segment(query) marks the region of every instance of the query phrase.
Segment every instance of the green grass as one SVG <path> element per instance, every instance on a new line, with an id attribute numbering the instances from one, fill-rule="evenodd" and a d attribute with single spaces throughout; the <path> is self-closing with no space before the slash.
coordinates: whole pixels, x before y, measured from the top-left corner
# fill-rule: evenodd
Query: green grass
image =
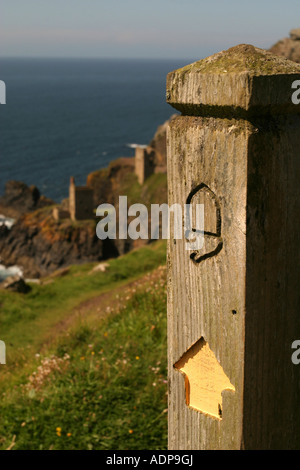
<path id="1" fill-rule="evenodd" d="M 88 275 L 94 264 L 72 267 L 66 276 L 54 279 L 50 284 L 33 287 L 31 294 L 23 295 L 9 293 L 1 294 L 1 338 L 6 342 L 8 349 L 7 365 L 0 367 L 1 393 L 0 449 L 7 449 L 13 441 L 15 449 L 167 449 L 166 356 L 166 299 L 165 276 L 162 269 L 154 275 L 149 274 L 140 287 L 133 287 L 127 282 L 137 279 L 165 262 L 165 243 L 160 242 L 132 252 L 118 259 L 109 261 L 109 269 L 104 273 Z M 123 285 L 127 299 L 120 311 L 112 305 L 113 312 L 103 320 L 97 318 L 93 313 L 74 323 L 56 338 L 55 325 L 69 316 L 73 308 L 84 300 L 108 290 L 112 294 Z"/>
<path id="2" fill-rule="evenodd" d="M 80 302 L 86 299 L 108 290 L 143 274 L 153 269 L 159 265 L 165 263 L 165 242 L 159 242 L 146 246 L 139 250 L 135 250 L 124 256 L 109 261 L 109 267 L 105 273 L 101 272 L 92 275 L 88 274 L 97 263 L 90 263 L 82 265 L 72 266 L 68 275 L 56 278 L 49 278 L 50 283 L 46 282 L 42 285 L 32 285 L 32 291 L 25 295 L 18 295 L 7 292 L 0 292 L 0 303 L 1 307 L 0 326 L 1 339 L 11 346 L 11 351 L 13 355 L 13 349 L 30 345 L 36 345 L 49 327 L 60 319 L 65 317 L 67 311 L 71 309 Z"/>

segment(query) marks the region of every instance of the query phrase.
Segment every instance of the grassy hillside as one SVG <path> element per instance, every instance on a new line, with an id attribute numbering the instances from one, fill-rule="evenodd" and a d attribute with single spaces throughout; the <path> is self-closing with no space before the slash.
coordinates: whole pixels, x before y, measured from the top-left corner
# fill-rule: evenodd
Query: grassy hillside
<path id="1" fill-rule="evenodd" d="M 87 178 L 87 185 L 93 188 L 95 205 L 97 207 L 100 203 L 107 202 L 113 204 L 117 204 L 119 196 L 127 195 L 128 199 L 128 205 L 140 202 L 148 206 L 152 203 L 162 203 L 167 202 L 167 173 L 156 173 L 147 178 L 145 182 L 140 186 L 132 164 L 128 165 L 127 162 L 134 159 L 121 159 L 123 158 L 111 162 L 107 168 L 101 169 L 89 174 Z"/>
<path id="2" fill-rule="evenodd" d="M 110 261 L 105 272 L 93 271 L 95 263 L 72 267 L 61 276 L 47 278 L 42 285 L 33 285 L 30 294 L 1 293 L 0 337 L 7 344 L 7 365 L 0 368 L 1 391 L 0 416 L 0 449 L 165 449 L 167 445 L 166 438 L 167 420 L 166 379 L 166 298 L 165 275 L 165 243 L 159 242 L 134 251 L 122 257 Z"/>

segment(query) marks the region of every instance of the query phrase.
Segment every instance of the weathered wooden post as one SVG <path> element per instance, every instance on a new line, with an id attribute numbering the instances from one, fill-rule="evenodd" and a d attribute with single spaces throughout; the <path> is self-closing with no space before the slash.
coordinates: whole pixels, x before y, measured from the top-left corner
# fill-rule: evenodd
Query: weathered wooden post
<path id="1" fill-rule="evenodd" d="M 170 122 L 167 139 L 169 204 L 204 203 L 204 248 L 193 251 L 187 251 L 188 241 L 170 239 L 168 250 L 168 306 L 169 400 L 169 449 L 300 449 L 300 369 L 291 360 L 293 340 L 300 339 L 300 261 L 299 257 L 300 171 L 300 107 L 292 103 L 292 83 L 300 77 L 300 65 L 248 45 L 240 45 L 170 73 L 167 79 L 167 101 L 183 114 Z"/>

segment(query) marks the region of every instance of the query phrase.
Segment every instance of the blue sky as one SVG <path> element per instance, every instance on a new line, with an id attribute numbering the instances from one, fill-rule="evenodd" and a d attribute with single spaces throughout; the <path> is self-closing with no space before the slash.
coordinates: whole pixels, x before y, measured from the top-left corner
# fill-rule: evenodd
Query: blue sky
<path id="1" fill-rule="evenodd" d="M 0 57 L 97 57 L 128 58 L 200 58 L 241 43 L 248 43 L 267 48 L 279 39 L 288 35 L 291 28 L 300 27 L 300 0 L 254 0 L 250 1 L 238 0 L 70 0 L 1 0 Z"/>

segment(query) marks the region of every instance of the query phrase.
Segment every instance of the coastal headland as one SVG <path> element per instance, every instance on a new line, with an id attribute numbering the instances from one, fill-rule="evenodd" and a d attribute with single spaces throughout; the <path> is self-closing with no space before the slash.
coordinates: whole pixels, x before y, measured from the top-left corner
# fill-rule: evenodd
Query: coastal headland
<path id="1" fill-rule="evenodd" d="M 0 213 L 5 221 L 9 218 L 14 221 L 10 226 L 6 223 L 0 224 L 0 242 L 1 264 L 7 267 L 16 266 L 20 267 L 25 278 L 39 278 L 71 265 L 103 260 L 121 255 L 148 242 L 144 240 L 99 240 L 96 234 L 97 219 L 95 213 L 97 206 L 104 203 L 113 204 L 117 209 L 119 196 L 127 195 L 129 205 L 142 201 L 146 206 L 167 202 L 166 155 L 166 135 L 167 121 L 157 129 L 149 145 L 135 148 L 135 157 L 121 157 L 111 162 L 108 167 L 87 174 L 86 187 L 76 187 L 76 181 L 72 183 L 76 192 L 75 199 L 71 201 L 73 193 L 69 191 L 69 196 L 58 204 L 41 194 L 36 186 L 27 186 L 24 182 L 10 181 L 6 183 L 5 193 L 0 199 Z M 77 207 L 83 198 L 86 205 L 86 194 L 91 194 L 90 210 L 86 218 L 75 211 L 74 205 L 77 200 Z"/>

